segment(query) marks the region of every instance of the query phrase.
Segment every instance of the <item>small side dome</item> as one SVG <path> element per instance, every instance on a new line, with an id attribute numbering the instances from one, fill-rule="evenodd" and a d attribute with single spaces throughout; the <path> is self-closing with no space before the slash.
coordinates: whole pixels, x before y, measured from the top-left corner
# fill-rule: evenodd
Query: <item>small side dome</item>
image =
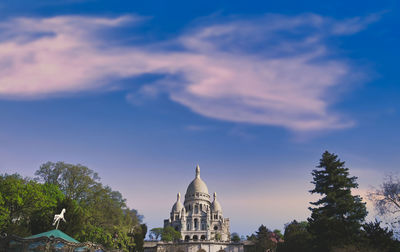
<path id="1" fill-rule="evenodd" d="M 177 195 L 177 200 L 175 204 L 174 204 L 172 208 L 172 212 L 181 212 L 184 207 L 182 203 L 180 202 L 180 198 L 181 196 L 179 192 Z"/>
<path id="2" fill-rule="evenodd" d="M 217 200 L 217 195 L 215 191 L 214 196 L 214 201 L 212 203 L 212 211 L 215 212 L 221 212 L 222 214 L 222 208 L 220 204 Z"/>

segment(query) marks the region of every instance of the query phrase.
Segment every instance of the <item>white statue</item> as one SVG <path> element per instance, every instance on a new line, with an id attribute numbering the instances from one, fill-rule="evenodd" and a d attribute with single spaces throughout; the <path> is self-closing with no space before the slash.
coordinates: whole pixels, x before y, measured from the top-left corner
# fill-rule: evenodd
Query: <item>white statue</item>
<path id="1" fill-rule="evenodd" d="M 67 209 L 63 208 L 60 214 L 56 214 L 54 217 L 53 226 L 56 225 L 56 229 L 58 229 L 58 227 L 60 220 L 63 220 L 65 223 L 66 221 L 64 217 L 64 213 L 65 215 L 66 210 Z"/>

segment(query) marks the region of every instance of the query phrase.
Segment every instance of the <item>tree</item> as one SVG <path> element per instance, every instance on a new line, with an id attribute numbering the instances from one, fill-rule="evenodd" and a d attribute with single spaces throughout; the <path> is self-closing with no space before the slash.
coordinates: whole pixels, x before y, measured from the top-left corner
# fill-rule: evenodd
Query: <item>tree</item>
<path id="1" fill-rule="evenodd" d="M 400 222 L 400 177 L 395 175 L 388 175 L 380 186 L 380 188 L 369 192 L 368 197 L 370 200 L 374 202 L 375 207 L 380 215 L 388 219 L 388 221 L 391 225 L 393 229 L 399 232 L 400 230 L 398 230 Z"/>
<path id="2" fill-rule="evenodd" d="M 0 175 L 0 234 L 6 233 L 24 237 L 53 229 L 52 223 L 54 214 L 60 212 L 63 207 L 67 210 L 65 214 L 66 223 L 61 222 L 59 228 L 79 241 L 89 241 L 101 244 L 107 248 L 125 250 L 135 247 L 136 251 L 143 251 L 144 240 L 148 227 L 140 221 L 144 218 L 134 209 L 130 209 L 126 206 L 126 202 L 121 193 L 101 184 L 97 174 L 85 166 L 68 164 L 61 162 L 53 163 L 47 162 L 35 173 L 38 177 L 34 180 L 27 178 L 22 178 L 19 174 L 7 175 Z"/>
<path id="3" fill-rule="evenodd" d="M 164 228 L 162 233 L 161 236 L 161 240 L 164 241 L 168 242 L 171 241 L 176 241 L 181 239 L 181 234 L 180 232 L 175 230 L 173 227 L 169 226 L 168 226 Z"/>
<path id="4" fill-rule="evenodd" d="M 315 202 L 310 202 L 314 207 L 308 208 L 312 211 L 310 219 L 308 218 L 309 224 L 308 229 L 313 237 L 313 243 L 318 251 L 329 251 L 335 246 L 339 246 L 352 243 L 357 240 L 361 231 L 361 224 L 364 220 L 367 214 L 365 204 L 360 196 L 353 196 L 350 189 L 357 188 L 356 177 L 349 177 L 349 169 L 344 166 L 345 163 L 339 160 L 337 155 L 325 151 L 316 169 L 312 171 L 313 179 L 312 183 L 316 187 L 309 192 L 319 194 L 323 197 Z"/>
<path id="5" fill-rule="evenodd" d="M 135 247 L 136 251 L 143 251 L 144 238 L 148 227 L 144 224 L 140 225 L 142 217 L 133 209 L 129 209 L 126 205 L 126 200 L 122 197 L 121 193 L 101 184 L 100 179 L 97 173 L 85 166 L 78 164 L 77 165 L 60 162 L 55 163 L 47 162 L 41 166 L 39 170 L 35 172 L 36 180 L 59 187 L 66 197 L 58 206 L 59 210 L 63 208 L 67 209 L 66 215 L 67 223 L 61 223 L 60 227 L 77 240 L 84 241 L 90 241 L 101 244 L 106 247 L 112 249 L 117 248 L 123 250 L 130 248 Z"/>
<path id="6" fill-rule="evenodd" d="M 56 213 L 60 213 L 62 209 L 66 209 L 65 218 L 68 222 L 60 222 L 59 230 L 60 228 L 66 233 L 73 236 L 78 238 L 82 240 L 83 234 L 86 230 L 86 224 L 88 211 L 85 211 L 78 203 L 78 202 L 69 198 L 65 198 L 59 202 Z"/>
<path id="7" fill-rule="evenodd" d="M 240 242 L 241 239 L 240 238 L 239 234 L 235 232 L 234 231 L 231 235 L 231 241 L 236 243 Z"/>
<path id="8" fill-rule="evenodd" d="M 275 250 L 277 246 L 277 244 L 272 241 L 271 238 L 271 231 L 263 225 L 261 225 L 256 233 L 255 248 L 256 252 L 264 252 L 268 250 Z"/>
<path id="9" fill-rule="evenodd" d="M 150 230 L 150 234 L 157 240 L 159 240 L 159 239 L 161 236 L 163 232 L 163 228 L 154 228 Z"/>
<path id="10" fill-rule="evenodd" d="M 382 252 L 400 252 L 400 242 L 394 239 L 393 235 L 393 231 L 389 230 L 387 227 L 383 228 L 379 225 L 382 223 L 376 220 L 373 222 L 365 223 L 363 226 L 365 241 L 369 247 L 373 248 Z"/>
<path id="11" fill-rule="evenodd" d="M 279 229 L 275 229 L 274 231 L 273 229 L 273 233 L 280 239 L 283 239 L 283 236 L 280 230 Z"/>
<path id="12" fill-rule="evenodd" d="M 145 224 L 141 224 L 140 227 L 135 234 L 134 237 L 136 245 L 136 251 L 142 252 L 143 250 L 144 252 L 144 240 L 146 236 L 147 232 L 147 225 Z"/>
<path id="13" fill-rule="evenodd" d="M 0 176 L 0 210 L 2 213 L 0 219 L 0 232 L 22 236 L 27 236 L 34 233 L 43 232 L 51 229 L 53 215 L 59 202 L 65 197 L 60 190 L 55 186 L 47 184 L 40 184 L 29 179 L 25 179 L 17 174 L 9 175 L 5 174 Z"/>
<path id="14" fill-rule="evenodd" d="M 85 166 L 79 164 L 75 165 L 62 162 L 52 163 L 53 162 L 48 162 L 40 166 L 39 170 L 35 171 L 36 179 L 43 182 L 57 185 L 64 193 L 66 197 L 79 201 L 85 199 L 93 187 L 95 187 L 100 179 L 97 173 Z"/>
<path id="15" fill-rule="evenodd" d="M 295 220 L 285 225 L 284 238 L 283 236 L 284 241 L 283 243 L 279 243 L 277 251 L 280 252 L 290 252 L 294 251 L 301 252 L 306 252 L 310 251 L 311 236 L 307 229 L 308 227 L 308 222 L 304 221 L 302 222 L 298 222 Z"/>

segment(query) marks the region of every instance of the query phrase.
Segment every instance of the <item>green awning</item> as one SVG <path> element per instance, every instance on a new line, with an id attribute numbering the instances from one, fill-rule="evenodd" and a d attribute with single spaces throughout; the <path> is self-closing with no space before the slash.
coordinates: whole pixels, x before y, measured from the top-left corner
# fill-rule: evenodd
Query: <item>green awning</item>
<path id="1" fill-rule="evenodd" d="M 60 238 L 70 242 L 79 243 L 79 241 L 78 241 L 59 230 L 52 230 L 50 231 L 49 231 L 34 235 L 27 237 L 23 238 L 26 239 L 31 239 L 41 237 L 45 237 L 43 236 L 49 237 L 53 236 L 55 238 Z"/>

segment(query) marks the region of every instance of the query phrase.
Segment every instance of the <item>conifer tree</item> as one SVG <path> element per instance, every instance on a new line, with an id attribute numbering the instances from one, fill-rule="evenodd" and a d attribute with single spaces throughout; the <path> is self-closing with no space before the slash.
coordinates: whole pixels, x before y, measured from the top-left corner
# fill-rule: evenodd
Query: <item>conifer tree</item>
<path id="1" fill-rule="evenodd" d="M 352 196 L 351 189 L 359 187 L 356 181 L 357 177 L 349 177 L 349 169 L 344 166 L 345 162 L 340 161 L 337 155 L 325 151 L 323 154 L 319 164 L 316 169 L 312 171 L 314 188 L 310 193 L 315 194 L 319 194 L 323 197 L 315 202 L 310 202 L 314 207 L 308 208 L 312 211 L 311 218 L 308 219 L 309 223 L 309 231 L 312 235 L 316 251 L 329 251 L 335 247 L 340 247 L 347 244 L 354 244 L 358 239 L 361 229 L 361 224 L 364 220 L 367 214 L 365 204 L 360 196 Z"/>

